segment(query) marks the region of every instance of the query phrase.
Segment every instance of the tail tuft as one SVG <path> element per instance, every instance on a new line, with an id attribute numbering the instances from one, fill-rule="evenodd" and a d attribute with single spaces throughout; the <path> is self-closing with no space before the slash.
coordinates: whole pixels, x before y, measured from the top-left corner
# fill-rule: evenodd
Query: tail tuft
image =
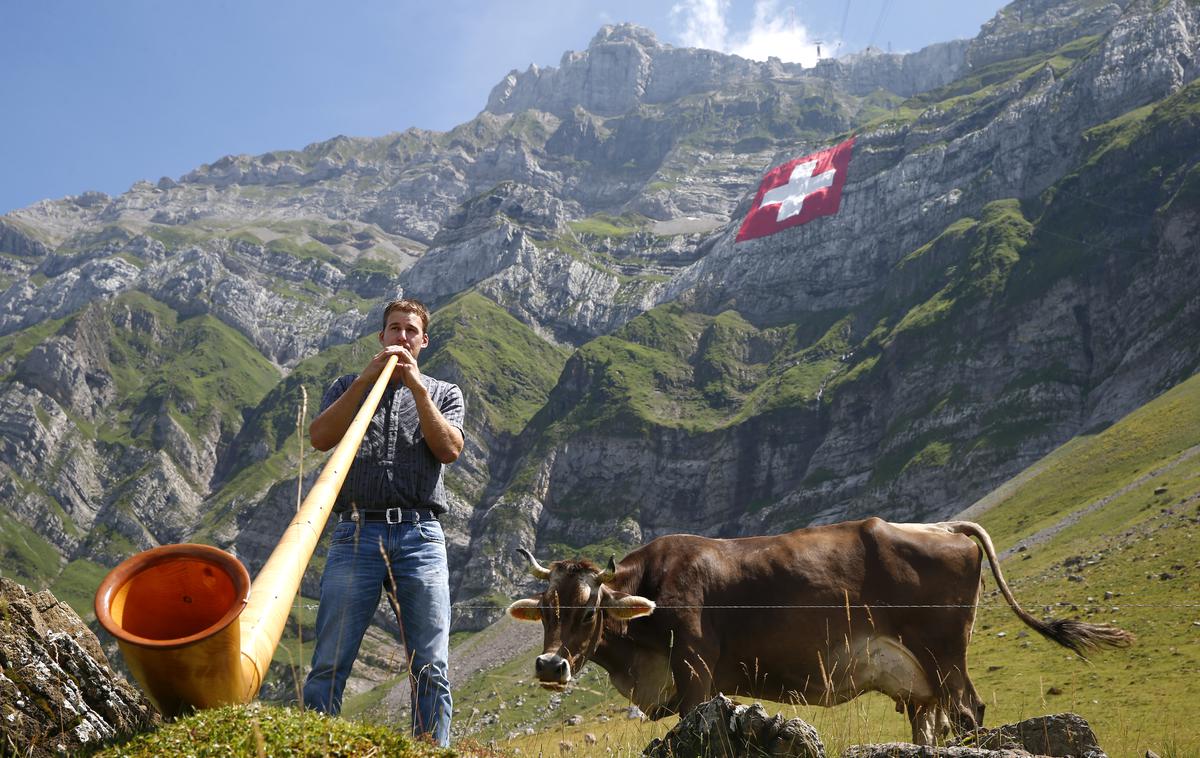
<path id="1" fill-rule="evenodd" d="M 1103 649 L 1126 648 L 1131 646 L 1136 638 L 1134 634 L 1120 628 L 1065 619 L 1046 619 L 1034 628 L 1050 639 L 1072 650 L 1079 655 L 1086 658 L 1086 653 Z"/>

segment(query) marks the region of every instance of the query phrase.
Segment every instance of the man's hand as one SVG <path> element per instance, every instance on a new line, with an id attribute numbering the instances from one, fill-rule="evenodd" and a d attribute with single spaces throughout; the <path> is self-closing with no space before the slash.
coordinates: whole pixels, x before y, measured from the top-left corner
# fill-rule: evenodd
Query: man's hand
<path id="1" fill-rule="evenodd" d="M 393 373 L 394 376 L 398 376 L 405 386 L 416 392 L 418 388 L 425 389 L 420 379 L 421 375 L 417 360 L 405 346 L 390 346 L 383 351 L 383 360 L 395 353 L 398 357 L 398 361 Z"/>
<path id="2" fill-rule="evenodd" d="M 310 441 L 316 449 L 324 451 L 332 449 L 341 439 L 357 414 L 361 403 L 387 367 L 389 360 L 396 358 L 398 368 L 391 369 L 392 378 L 399 378 L 407 382 L 406 375 L 415 372 L 416 383 L 421 393 L 428 397 L 428 393 L 420 382 L 415 360 L 409 351 L 400 346 L 389 346 L 375 355 L 360 374 L 356 376 L 345 392 L 315 418 L 309 428 Z M 398 373 L 399 366 L 407 360 L 405 371 Z M 415 398 L 418 390 L 412 390 Z"/>
<path id="3" fill-rule="evenodd" d="M 367 386 L 372 386 L 381 373 L 388 359 L 393 355 L 397 356 L 397 364 L 393 372 L 393 380 L 398 379 L 411 390 L 415 390 L 417 386 L 423 386 L 420 382 L 420 370 L 416 359 L 406 347 L 399 345 L 392 345 L 384 348 L 374 356 L 361 373 L 360 376 Z"/>

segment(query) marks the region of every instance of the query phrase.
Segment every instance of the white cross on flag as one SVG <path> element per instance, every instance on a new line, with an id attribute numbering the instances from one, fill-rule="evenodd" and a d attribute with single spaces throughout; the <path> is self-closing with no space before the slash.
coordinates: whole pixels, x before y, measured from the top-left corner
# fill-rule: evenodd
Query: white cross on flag
<path id="1" fill-rule="evenodd" d="M 765 236 L 805 223 L 817 217 L 834 214 L 838 211 L 854 137 L 838 145 L 788 162 L 769 171 L 763 179 L 754 202 L 746 216 L 736 238 L 738 242 Z"/>

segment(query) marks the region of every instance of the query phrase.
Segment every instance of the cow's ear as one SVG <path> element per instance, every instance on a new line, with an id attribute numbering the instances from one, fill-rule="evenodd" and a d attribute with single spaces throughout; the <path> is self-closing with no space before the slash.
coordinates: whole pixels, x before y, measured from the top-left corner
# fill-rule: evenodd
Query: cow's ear
<path id="1" fill-rule="evenodd" d="M 508 614 L 515 619 L 523 621 L 541 621 L 542 616 L 539 604 L 537 600 L 532 598 L 526 598 L 513 602 L 507 609 Z"/>
<path id="2" fill-rule="evenodd" d="M 644 597 L 633 595 L 629 595 L 614 599 L 609 609 L 612 614 L 618 619 L 627 620 L 650 615 L 656 608 L 655 602 Z"/>

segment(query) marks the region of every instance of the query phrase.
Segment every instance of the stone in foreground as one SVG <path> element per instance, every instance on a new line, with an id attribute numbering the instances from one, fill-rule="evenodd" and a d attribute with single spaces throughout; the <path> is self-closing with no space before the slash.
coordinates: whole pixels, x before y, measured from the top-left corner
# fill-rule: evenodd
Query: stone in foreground
<path id="1" fill-rule="evenodd" d="M 57 600 L 48 590 L 32 594 L 14 581 L 0 577 L 0 753 L 14 752 L 23 756 L 45 756 L 69 754 L 158 726 L 162 719 L 148 699 L 138 690 L 111 669 L 95 635 L 69 606 Z"/>
<path id="2" fill-rule="evenodd" d="M 949 745 L 942 747 L 920 746 L 904 743 L 891 743 L 854 746 L 843 752 L 842 758 L 1026 758 L 1030 756 L 1049 756 L 1059 758 L 1107 758 L 1086 720 L 1074 713 L 1064 713 L 1037 717 L 991 729 L 983 728 L 970 732 Z"/>
<path id="3" fill-rule="evenodd" d="M 955 744 L 966 745 L 993 750 L 1015 745 L 1030 753 L 1038 755 L 1086 758 L 1105 758 L 1106 755 L 1099 745 L 1095 734 L 1086 720 L 1074 713 L 1065 713 L 1036 717 L 1013 724 L 1003 725 L 993 729 L 981 728 L 958 739 Z"/>
<path id="4" fill-rule="evenodd" d="M 719 693 L 715 698 L 694 709 L 661 739 L 654 739 L 642 754 L 651 758 L 675 758 L 679 756 L 693 756 L 707 758 L 741 758 L 749 756 L 775 756 L 793 758 L 825 758 L 824 747 L 815 729 L 800 719 L 784 719 L 781 715 L 769 716 L 760 704 L 739 705 Z"/>

